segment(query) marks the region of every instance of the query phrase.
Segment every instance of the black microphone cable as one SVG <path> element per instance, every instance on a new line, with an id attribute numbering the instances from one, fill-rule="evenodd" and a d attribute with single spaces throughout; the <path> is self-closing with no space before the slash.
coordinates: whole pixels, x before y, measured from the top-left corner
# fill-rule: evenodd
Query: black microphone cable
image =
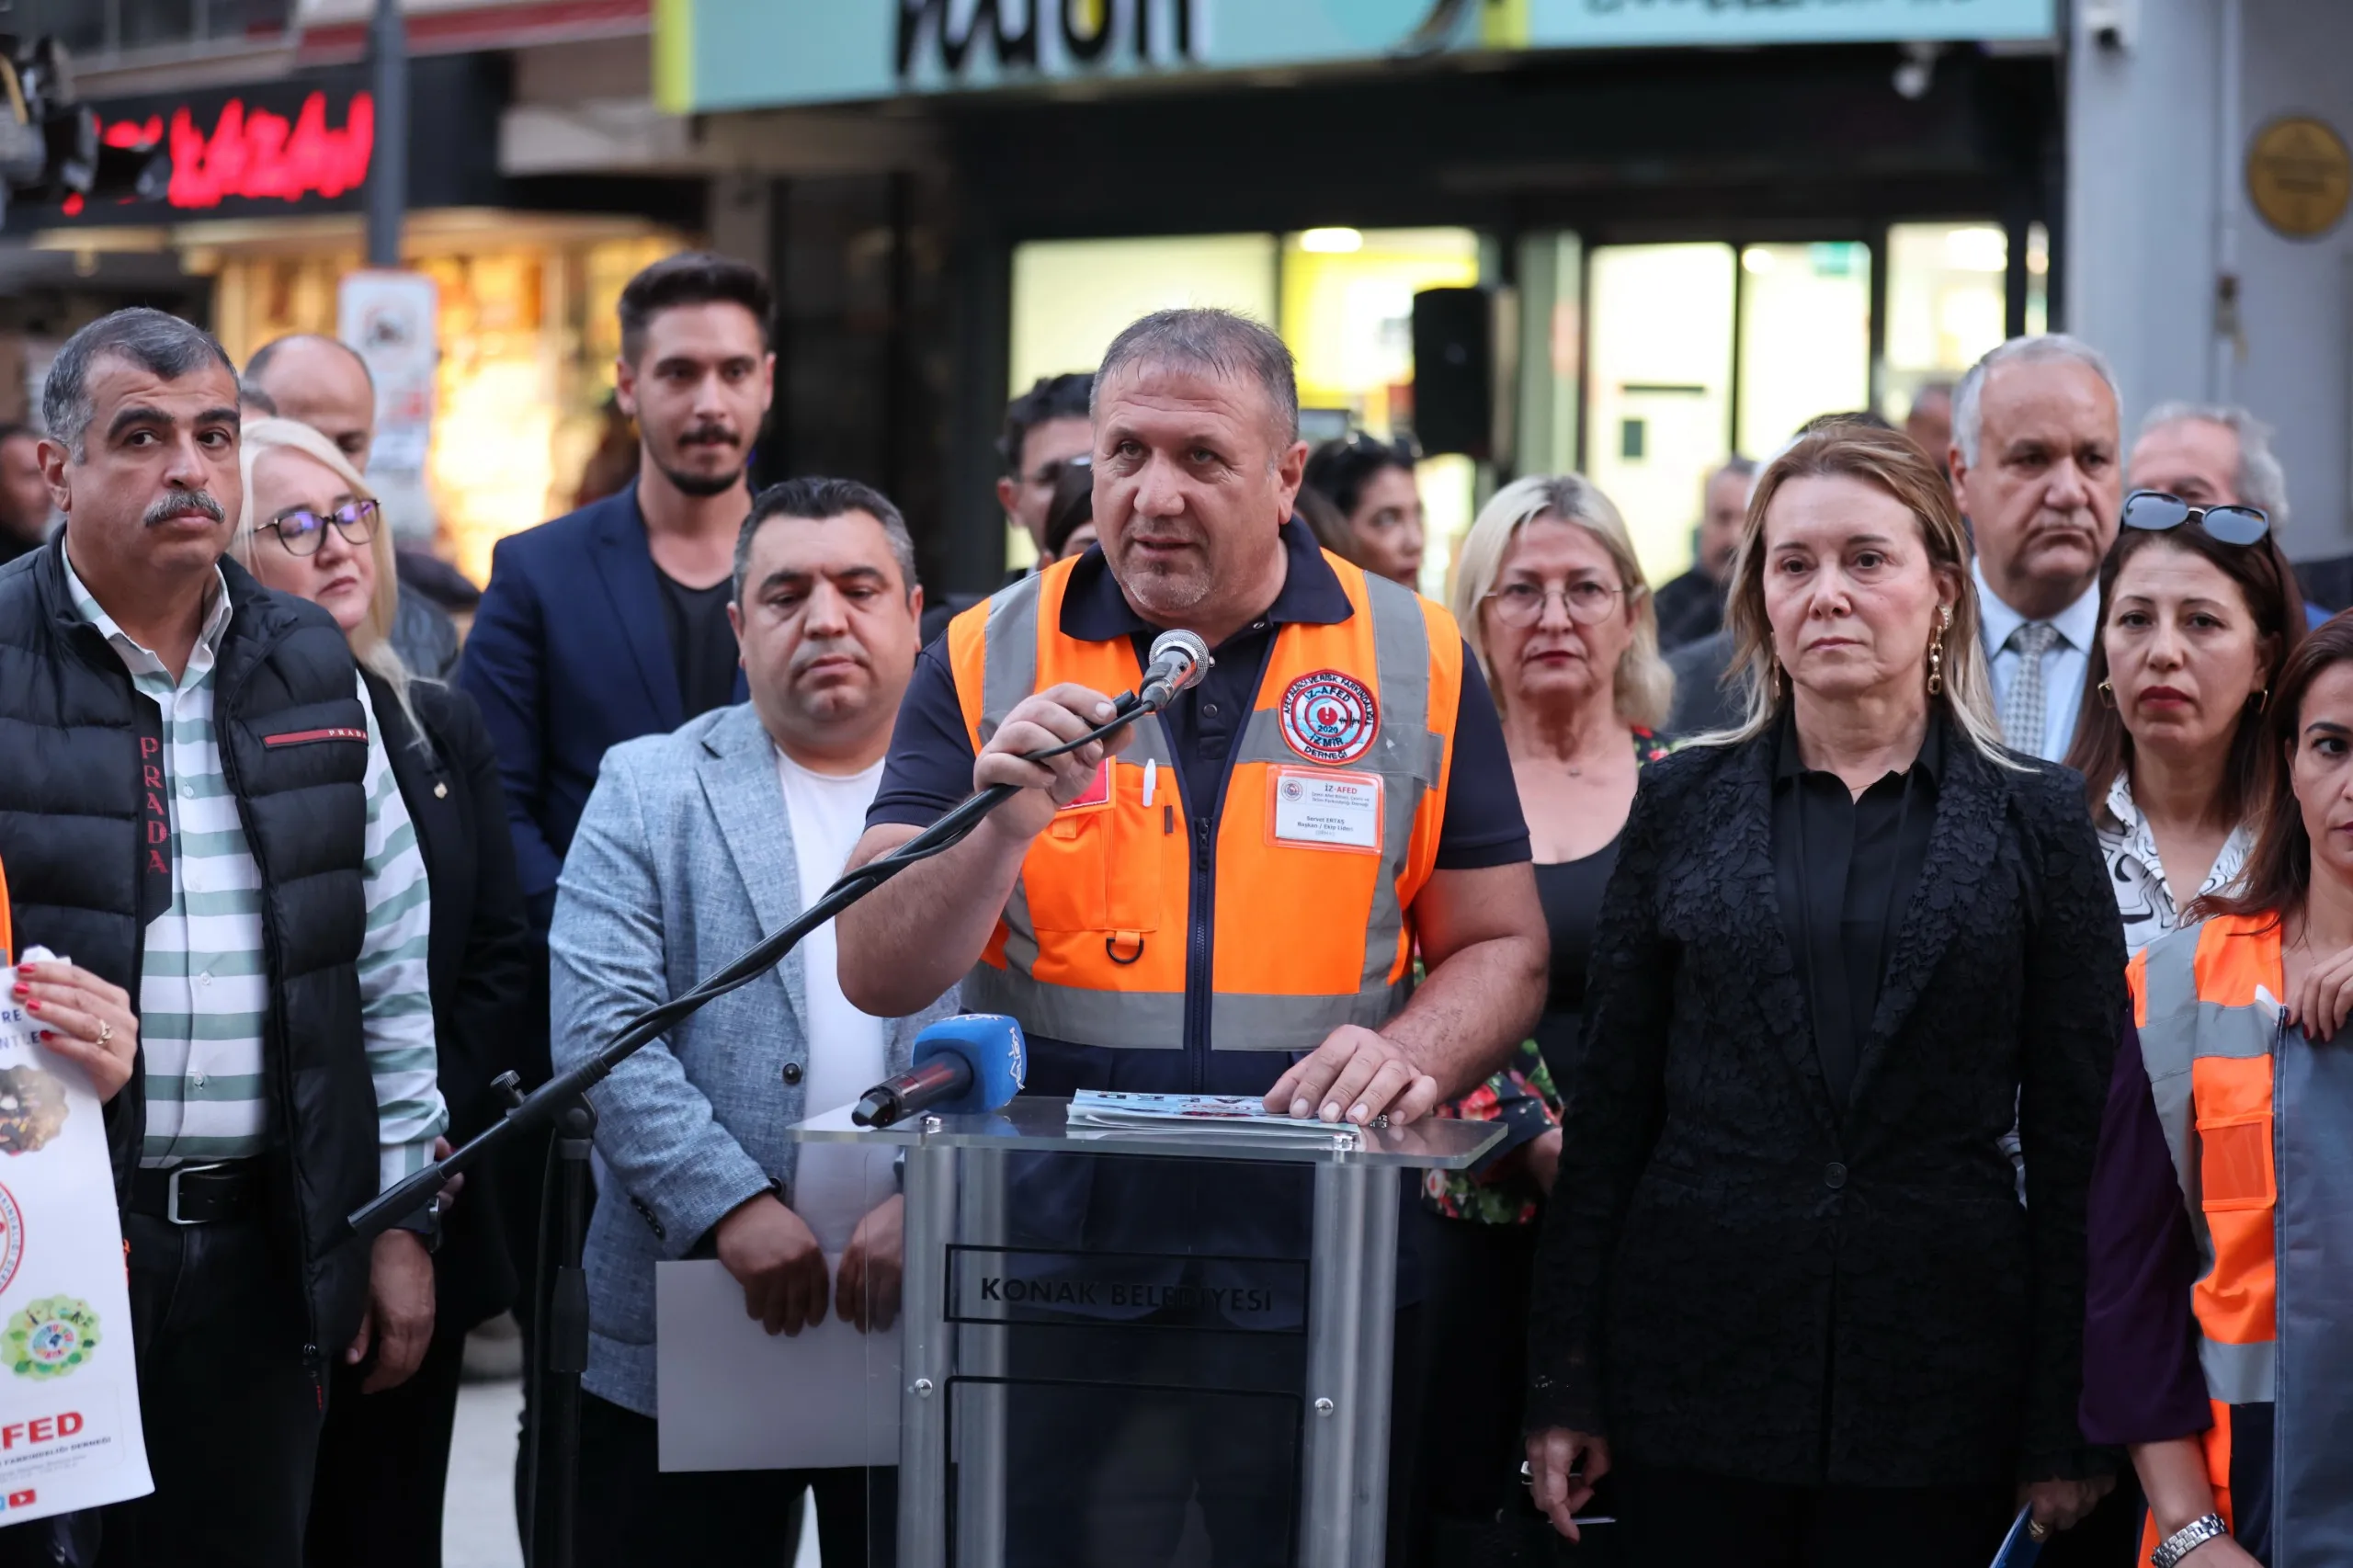
<path id="1" fill-rule="evenodd" d="M 606 1046 L 547 1081 L 513 1111 L 449 1155 L 395 1184 L 349 1218 L 353 1233 L 369 1237 L 428 1201 L 449 1180 L 478 1163 L 483 1142 L 514 1134 L 501 1131 L 510 1122 L 520 1129 L 552 1119 L 558 1107 L 603 1081 L 629 1056 L 716 998 L 740 988 L 775 966 L 809 932 L 910 866 L 945 852 L 969 837 L 985 816 L 1023 787 L 998 783 L 970 796 L 931 825 L 888 854 L 844 874 L 800 916 L 678 995 L 644 1011 Z M 1075 739 L 1021 756 L 1024 761 L 1043 763 L 1077 751 L 1157 710 L 1131 691 L 1116 699 L 1113 718 Z"/>

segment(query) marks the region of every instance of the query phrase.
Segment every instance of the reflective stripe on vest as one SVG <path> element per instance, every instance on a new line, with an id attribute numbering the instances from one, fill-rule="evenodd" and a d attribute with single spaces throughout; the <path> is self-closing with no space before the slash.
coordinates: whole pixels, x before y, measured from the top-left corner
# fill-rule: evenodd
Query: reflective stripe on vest
<path id="1" fill-rule="evenodd" d="M 2269 1403 L 2277 1388 L 2276 1178 L 2272 1108 L 2274 1054 L 2279 1033 L 2279 937 L 2260 921 L 2226 916 L 2172 933 L 2151 944 L 2128 965 L 2142 1049 L 2155 1108 L 2175 1166 L 2200 1264 L 2192 1300 L 2200 1332 L 2200 1360 L 2211 1400 L 2229 1404 Z"/>
<path id="2" fill-rule="evenodd" d="M 1236 737 L 1216 837 L 1210 1035 L 1213 1050 L 1310 1050 L 1342 1024 L 1379 1027 L 1396 1014 L 1410 955 L 1406 912 L 1433 862 L 1461 672 L 1460 634 L 1443 610 L 1406 590 L 1327 556 L 1357 613 L 1337 626 L 1283 625 L 1251 712 Z M 1110 769 L 1107 801 L 1065 810 L 1032 846 L 984 958 L 966 981 L 967 1005 L 1012 1014 L 1035 1034 L 1076 1043 L 1137 1049 L 1180 1049 L 1184 1043 L 1194 835 L 1165 729 L 1156 718 L 1135 725 Z M 1070 569 L 1061 564 L 1008 587 L 951 625 L 948 648 L 969 733 L 983 745 L 1020 699 L 1065 680 L 1109 693 L 1132 687 L 1139 673 L 1131 642 L 1081 643 L 1058 631 Z M 1271 824 L 1282 769 L 1380 779 L 1378 854 L 1276 843 Z M 1280 704 L 1291 682 L 1321 669 L 1336 670 L 1370 689 L 1379 722 L 1364 753 L 1336 767 L 1311 761 L 1286 741 Z M 1154 803 L 1146 808 L 1140 793 L 1147 764 L 1158 774 Z"/>

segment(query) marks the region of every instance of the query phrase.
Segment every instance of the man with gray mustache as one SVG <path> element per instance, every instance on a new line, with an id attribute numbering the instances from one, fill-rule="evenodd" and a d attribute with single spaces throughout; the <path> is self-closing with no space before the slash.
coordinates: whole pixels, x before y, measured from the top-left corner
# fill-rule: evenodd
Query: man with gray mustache
<path id="1" fill-rule="evenodd" d="M 265 589 L 224 554 L 243 500 L 237 378 L 219 345 L 197 328 L 153 310 L 123 310 L 83 328 L 60 350 L 45 381 L 40 467 L 66 528 L 0 572 L 0 851 L 17 938 L 73 960 L 39 965 L 28 1001 L 55 1029 L 79 1035 L 94 998 L 122 1009 L 87 1037 L 128 1067 L 104 1110 L 126 1249 L 132 1323 L 110 1330 L 97 1354 L 133 1355 L 153 1494 L 74 1519 L 82 1547 L 95 1526 L 101 1566 L 231 1562 L 299 1568 L 331 1358 L 368 1365 L 385 1386 L 412 1374 L 431 1335 L 435 1298 L 426 1217 L 365 1244 L 347 1244 L 344 1215 L 426 1163 L 444 1125 L 424 954 L 430 937 L 424 863 L 343 632 L 317 606 Z"/>

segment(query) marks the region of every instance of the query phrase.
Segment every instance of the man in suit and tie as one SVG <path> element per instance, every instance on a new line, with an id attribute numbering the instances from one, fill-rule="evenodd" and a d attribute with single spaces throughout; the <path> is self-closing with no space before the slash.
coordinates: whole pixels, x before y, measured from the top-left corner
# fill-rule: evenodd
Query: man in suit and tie
<path id="1" fill-rule="evenodd" d="M 480 703 L 498 752 L 523 890 L 538 931 L 546 931 L 565 854 L 606 749 L 625 740 L 674 730 L 688 719 L 746 697 L 727 619 L 733 543 L 751 504 L 745 463 L 772 397 L 774 360 L 768 343 L 772 294 L 757 269 L 722 256 L 690 252 L 660 260 L 635 276 L 620 294 L 617 402 L 640 427 L 641 462 L 638 481 L 616 494 L 500 542 L 464 655 L 459 681 Z"/>
<path id="2" fill-rule="evenodd" d="M 861 1014 L 842 995 L 830 921 L 755 983 L 722 997 L 631 1058 L 595 1093 L 604 1187 L 585 1251 L 592 1326 L 582 1424 L 579 1550 L 583 1568 L 672 1561 L 725 1568 L 787 1568 L 801 1487 L 814 1483 L 826 1562 L 868 1562 L 869 1479 L 863 1471 L 659 1473 L 657 1460 L 654 1288 L 657 1261 L 713 1255 L 743 1288 L 746 1312 L 772 1333 L 797 1334 L 828 1314 L 886 1330 L 897 1315 L 901 1204 L 889 1155 L 847 1145 L 795 1145 L 784 1131 L 805 1116 L 845 1105 L 906 1063 L 915 1029 L 944 1008 L 893 1021 Z M 608 751 L 571 845 L 551 932 L 555 1058 L 567 1066 L 797 916 L 835 881 L 861 833 L 915 660 L 921 602 L 906 527 L 888 499 L 852 481 L 799 479 L 763 491 L 740 533 L 730 603 L 750 699 Z M 887 1555 L 889 1487 L 870 1489 Z"/>
<path id="3" fill-rule="evenodd" d="M 2011 339 L 1990 351 L 1967 373 L 1955 400 L 1949 472 L 1962 509 L 1972 528 L 1978 554 L 1973 572 L 1982 608 L 1981 623 L 2006 743 L 2017 751 L 2052 762 L 2065 756 L 2072 740 L 2099 610 L 2097 582 L 2100 564 L 2116 538 L 2124 491 L 2116 382 L 2103 355 L 2077 338 L 2053 334 Z"/>

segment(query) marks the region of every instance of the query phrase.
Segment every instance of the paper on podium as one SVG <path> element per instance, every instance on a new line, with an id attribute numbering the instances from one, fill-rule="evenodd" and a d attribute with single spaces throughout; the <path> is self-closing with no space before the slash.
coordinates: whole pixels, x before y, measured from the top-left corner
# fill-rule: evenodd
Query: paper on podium
<path id="1" fill-rule="evenodd" d="M 869 1335 L 829 1311 L 823 1323 L 792 1336 L 770 1335 L 745 1312 L 743 1289 L 719 1261 L 663 1262 L 656 1266 L 658 1461 L 662 1471 L 887 1466 L 897 1464 L 900 1380 L 898 1328 Z M 826 1256 L 828 1278 L 838 1278 L 838 1256 Z"/>

